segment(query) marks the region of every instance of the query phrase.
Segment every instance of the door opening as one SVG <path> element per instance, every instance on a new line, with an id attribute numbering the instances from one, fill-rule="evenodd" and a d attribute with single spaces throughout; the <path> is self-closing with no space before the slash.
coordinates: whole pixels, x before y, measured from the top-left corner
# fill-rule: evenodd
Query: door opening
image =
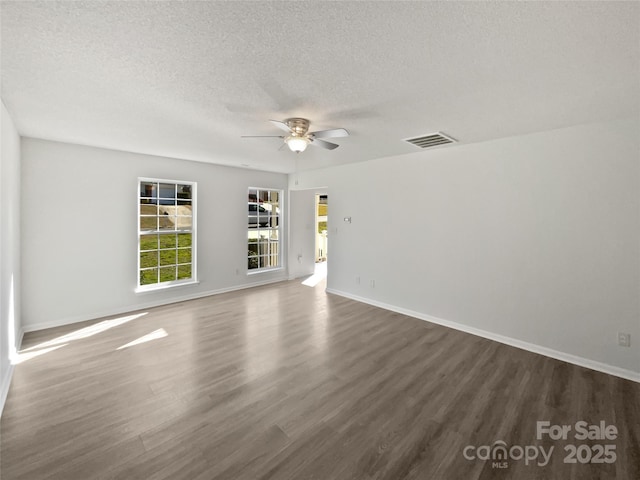
<path id="1" fill-rule="evenodd" d="M 328 196 L 325 194 L 316 194 L 316 240 L 315 251 L 316 263 L 327 261 L 328 249 L 328 230 L 327 226 L 328 218 Z"/>
<path id="2" fill-rule="evenodd" d="M 314 287 L 326 280 L 327 276 L 328 232 L 328 198 L 326 194 L 315 194 L 315 253 L 315 266 L 313 275 L 304 280 L 302 284 L 307 286 Z"/>

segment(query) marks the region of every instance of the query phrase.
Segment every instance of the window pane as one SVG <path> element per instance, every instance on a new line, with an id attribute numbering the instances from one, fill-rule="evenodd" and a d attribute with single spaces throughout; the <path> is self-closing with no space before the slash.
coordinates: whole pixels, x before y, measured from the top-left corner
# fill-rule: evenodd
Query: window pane
<path id="1" fill-rule="evenodd" d="M 176 198 L 176 184 L 159 183 L 159 194 L 158 196 L 162 199 L 172 199 Z"/>
<path id="2" fill-rule="evenodd" d="M 248 226 L 252 228 L 254 228 L 258 226 L 258 207 L 257 203 L 251 202 L 247 204 L 248 212 Z"/>
<path id="3" fill-rule="evenodd" d="M 152 215 L 154 216 L 158 214 L 157 206 L 155 204 L 155 200 L 157 199 L 153 198 L 155 199 L 143 199 L 141 200 L 140 209 L 140 215 Z M 150 202 L 154 201 L 154 203 L 143 203 L 147 201 Z"/>
<path id="4" fill-rule="evenodd" d="M 162 215 L 158 217 L 158 229 L 161 230 L 175 230 L 175 224 L 177 223 L 176 216 Z"/>
<path id="5" fill-rule="evenodd" d="M 178 243 L 178 247 L 186 247 L 191 246 L 192 242 L 192 234 L 190 233 L 182 233 L 184 234 L 179 234 L 177 235 Z"/>
<path id="6" fill-rule="evenodd" d="M 249 251 L 248 265 L 248 269 L 254 269 L 259 268 L 259 262 L 257 254 L 253 254 Z"/>
<path id="7" fill-rule="evenodd" d="M 163 282 L 168 281 L 172 281 L 177 279 L 176 269 L 175 265 L 170 267 L 162 267 L 158 270 L 160 270 L 160 281 Z"/>
<path id="8" fill-rule="evenodd" d="M 264 255 L 268 253 L 268 240 L 261 239 L 259 242 L 258 247 L 259 248 L 258 253 L 260 255 Z"/>
<path id="9" fill-rule="evenodd" d="M 177 198 L 182 199 L 191 199 L 192 197 L 192 186 L 190 185 L 179 184 L 178 186 L 177 184 Z"/>
<path id="10" fill-rule="evenodd" d="M 259 232 L 259 236 L 261 240 L 263 240 L 267 239 L 271 236 L 272 232 L 269 230 L 260 230 Z"/>
<path id="11" fill-rule="evenodd" d="M 143 252 L 140 253 L 140 268 L 157 267 L 158 265 L 158 250 Z"/>
<path id="12" fill-rule="evenodd" d="M 140 235 L 140 251 L 149 250 L 156 250 L 158 247 L 158 237 L 155 233 L 150 235 Z"/>
<path id="13" fill-rule="evenodd" d="M 257 202 L 257 190 L 255 189 L 249 189 L 248 196 L 248 201 L 251 202 Z"/>
<path id="14" fill-rule="evenodd" d="M 154 216 L 141 216 L 140 219 L 140 230 L 155 230 L 157 229 L 158 217 Z"/>
<path id="15" fill-rule="evenodd" d="M 253 255 L 258 255 L 258 246 L 257 242 L 252 242 L 250 241 L 248 245 L 248 251 L 250 256 Z"/>
<path id="16" fill-rule="evenodd" d="M 158 283 L 158 268 L 153 268 L 155 269 L 143 270 L 140 271 L 140 285 L 147 285 L 154 284 Z"/>
<path id="17" fill-rule="evenodd" d="M 169 250 L 161 250 L 159 251 L 160 263 L 161 266 L 174 265 L 176 264 L 176 251 L 175 249 L 171 249 Z"/>
<path id="18" fill-rule="evenodd" d="M 180 216 L 192 216 L 193 214 L 192 208 L 191 204 L 184 204 L 180 205 L 180 203 L 176 208 L 176 214 Z"/>
<path id="19" fill-rule="evenodd" d="M 140 197 L 153 197 L 157 196 L 157 184 L 153 182 L 140 182 Z"/>
<path id="20" fill-rule="evenodd" d="M 187 279 L 192 277 L 192 270 L 191 265 L 179 265 L 178 268 L 178 279 Z"/>
<path id="21" fill-rule="evenodd" d="M 175 248 L 176 246 L 177 239 L 175 234 L 162 234 L 164 235 L 159 235 L 159 244 L 160 248 L 164 249 L 171 248 Z"/>
<path id="22" fill-rule="evenodd" d="M 183 249 L 178 249 L 177 252 L 177 259 L 178 259 L 177 263 L 182 264 L 187 263 L 191 263 L 192 257 L 192 252 L 191 248 L 187 248 Z"/>
<path id="23" fill-rule="evenodd" d="M 190 216 L 179 216 L 177 217 L 176 218 L 176 225 L 178 229 L 186 230 L 190 230 L 192 227 L 192 217 Z"/>

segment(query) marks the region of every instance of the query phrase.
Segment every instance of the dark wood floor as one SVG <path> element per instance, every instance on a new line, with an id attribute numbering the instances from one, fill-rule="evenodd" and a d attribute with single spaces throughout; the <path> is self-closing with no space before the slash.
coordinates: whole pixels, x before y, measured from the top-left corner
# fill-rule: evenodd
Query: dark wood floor
<path id="1" fill-rule="evenodd" d="M 446 328 L 324 293 L 323 283 L 312 289 L 293 281 L 141 311 L 136 318 L 117 317 L 27 334 L 23 343 L 24 361 L 17 366 L 1 422 L 0 476 L 3 480 L 167 479 L 177 480 L 248 479 L 520 479 L 640 479 L 640 384 L 599 373 Z M 493 445 L 499 439 L 513 446 L 555 447 L 547 466 L 510 459 L 506 468 L 494 468 L 491 461 L 464 459 L 465 446 Z M 573 425 L 578 421 L 613 424 L 620 432 L 615 440 L 588 441 L 536 439 L 536 421 Z M 615 463 L 567 464 L 565 446 L 569 444 L 615 445 Z M 120 347 L 150 333 L 149 341 L 124 348 Z"/>

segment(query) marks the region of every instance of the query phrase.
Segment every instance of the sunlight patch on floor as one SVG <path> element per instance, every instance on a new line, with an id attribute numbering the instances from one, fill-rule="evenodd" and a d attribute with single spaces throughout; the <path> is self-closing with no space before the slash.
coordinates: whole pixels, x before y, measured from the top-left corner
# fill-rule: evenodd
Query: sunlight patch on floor
<path id="1" fill-rule="evenodd" d="M 309 277 L 302 282 L 302 285 L 313 287 L 317 286 L 321 282 L 327 277 L 327 262 L 319 262 L 321 263 L 316 263 L 315 267 L 314 274 Z"/>
<path id="2" fill-rule="evenodd" d="M 61 348 L 68 344 L 59 345 L 28 352 L 22 352 L 15 355 L 12 360 L 12 364 L 16 365 L 22 363 L 31 359 Z"/>
<path id="3" fill-rule="evenodd" d="M 157 339 L 167 337 L 168 333 L 162 328 L 154 331 L 150 333 L 128 343 L 117 348 L 116 350 L 119 350 L 151 341 Z"/>
<path id="4" fill-rule="evenodd" d="M 141 317 L 149 312 L 145 312 L 103 321 L 61 336 L 34 346 L 24 349 L 19 352 L 18 358 L 21 358 L 24 353 L 32 353 L 36 351 L 46 353 L 55 349 L 48 348 L 55 346 L 63 346 L 72 341 L 90 337 Z"/>

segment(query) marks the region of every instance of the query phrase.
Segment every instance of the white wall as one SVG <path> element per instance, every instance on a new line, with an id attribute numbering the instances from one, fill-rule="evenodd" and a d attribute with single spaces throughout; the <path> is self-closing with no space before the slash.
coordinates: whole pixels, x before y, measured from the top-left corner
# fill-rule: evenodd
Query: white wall
<path id="1" fill-rule="evenodd" d="M 9 113 L 2 103 L 0 127 L 0 414 L 4 405 L 10 382 L 12 369 L 11 360 L 21 339 L 20 306 L 20 282 L 21 278 L 20 259 L 20 139 Z"/>
<path id="2" fill-rule="evenodd" d="M 352 224 L 334 223 L 330 224 L 331 250 L 328 290 L 433 320 L 555 356 L 640 380 L 640 123 L 636 118 L 601 124 L 580 126 L 475 144 L 456 146 L 299 174 L 296 189 L 320 184 L 329 186 L 332 218 L 352 217 Z M 617 331 L 632 333 L 632 349 L 617 346 Z"/>
<path id="3" fill-rule="evenodd" d="M 246 215 L 247 187 L 252 186 L 288 190 L 286 175 L 53 142 L 42 140 L 22 138 L 22 220 L 23 326 L 26 331 L 78 321 L 265 282 L 287 279 L 286 270 L 247 276 Z M 200 284 L 141 294 L 134 293 L 137 279 L 137 177 L 153 177 L 197 182 L 198 274 Z"/>
<path id="4" fill-rule="evenodd" d="M 298 227 L 291 230 L 289 246 L 289 278 L 296 278 L 314 273 L 315 261 L 314 251 L 315 233 L 315 190 L 306 190 L 302 191 L 290 191 L 290 225 L 295 225 Z"/>

